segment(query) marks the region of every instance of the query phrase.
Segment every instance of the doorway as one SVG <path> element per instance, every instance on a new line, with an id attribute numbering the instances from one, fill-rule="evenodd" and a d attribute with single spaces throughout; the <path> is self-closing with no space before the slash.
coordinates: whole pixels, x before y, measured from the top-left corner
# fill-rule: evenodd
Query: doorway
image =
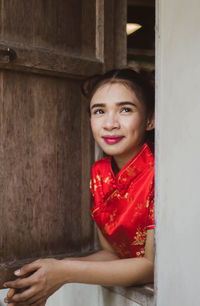
<path id="1" fill-rule="evenodd" d="M 127 0 L 127 25 L 129 25 L 131 32 L 131 26 L 133 32 L 127 35 L 127 65 L 137 70 L 144 69 L 154 73 L 155 69 L 155 0 Z"/>

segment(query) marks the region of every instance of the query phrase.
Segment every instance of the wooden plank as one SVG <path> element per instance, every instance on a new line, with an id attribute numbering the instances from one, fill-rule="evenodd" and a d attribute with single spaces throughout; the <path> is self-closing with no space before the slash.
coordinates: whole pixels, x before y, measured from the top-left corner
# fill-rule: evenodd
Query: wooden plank
<path id="1" fill-rule="evenodd" d="M 89 187 L 89 183 L 91 176 L 91 172 L 90 170 L 94 161 L 94 143 L 91 131 L 90 124 L 90 120 L 88 112 L 89 101 L 83 97 L 81 100 L 82 109 L 81 132 L 81 138 L 82 170 L 81 174 L 82 178 L 81 191 L 81 212 L 82 210 L 81 217 L 81 248 L 83 252 L 89 251 L 88 246 L 88 241 L 90 245 L 90 250 L 94 249 L 94 242 L 92 238 L 91 240 L 91 235 L 94 231 L 94 223 L 90 215 L 90 200 L 91 196 Z"/>
<path id="2" fill-rule="evenodd" d="M 96 58 L 100 60 L 100 61 L 104 61 L 104 0 L 96 0 Z"/>
<path id="3" fill-rule="evenodd" d="M 0 49 L 6 50 L 8 47 L 16 52 L 16 59 L 7 63 L 3 58 L 2 62 L 0 56 L 0 68 L 11 70 L 20 71 L 26 71 L 41 74 L 45 74 L 63 77 L 69 77 L 71 76 L 79 78 L 85 77 L 94 74 L 101 72 L 103 69 L 103 64 L 100 60 L 96 59 L 88 58 L 81 56 L 79 57 L 64 53 L 56 53 L 51 50 L 47 49 L 26 47 L 20 47 L 16 44 L 0 41 Z"/>
<path id="4" fill-rule="evenodd" d="M 123 67 L 127 65 L 127 37 L 126 33 L 127 13 L 127 0 L 119 0 L 114 2 L 115 7 L 114 5 L 114 43 L 115 49 L 116 49 L 114 53 L 115 55 L 115 67 L 119 68 Z"/>
<path id="5" fill-rule="evenodd" d="M 104 71 L 109 70 L 114 68 L 114 0 L 109 0 L 111 1 L 105 1 L 104 4 Z M 112 11 L 112 15 L 111 13 Z"/>
<path id="6" fill-rule="evenodd" d="M 112 0 L 109 1 L 105 1 L 104 6 L 104 64 L 104 70 L 109 70 L 114 68 L 118 68 L 126 66 L 127 62 L 126 55 L 126 20 L 127 0 L 117 0 L 119 1 Z M 110 12 L 114 12 L 111 15 Z"/>
<path id="7" fill-rule="evenodd" d="M 7 0 L 2 2 L 1 12 L 2 20 L 2 32 L 0 29 L 1 40 L 19 42 L 25 46 L 27 45 L 34 48 L 40 47 L 41 48 L 53 50 L 55 53 L 60 51 L 79 56 L 95 58 L 96 28 L 95 29 L 96 17 L 96 1 L 92 0 L 70 0 L 66 1 L 62 0 L 50 0 L 46 1 L 36 0 Z"/>
<path id="8" fill-rule="evenodd" d="M 89 181 L 92 158 L 92 143 L 86 109 L 87 105 L 81 103 L 80 81 L 76 80 L 64 79 L 6 71 L 1 73 L 0 120 L 0 189 L 1 199 L 0 220 L 4 220 L 0 224 L 0 281 L 4 281 L 6 276 L 11 275 L 12 269 L 17 267 L 23 262 L 39 257 L 67 255 L 80 255 L 82 251 L 89 252 L 92 248 L 93 241 L 91 239 L 93 230 L 89 214 Z"/>
<path id="9" fill-rule="evenodd" d="M 82 0 L 50 0 L 46 1 L 36 0 L 5 0 L 7 1 L 1 0 L 2 30 L 1 40 L 19 42 L 25 46 L 39 47 L 54 50 L 55 52 L 60 51 L 78 55 L 81 55 L 82 39 L 85 39 L 80 35 L 82 24 L 81 18 L 82 12 L 82 3 L 89 0 L 80 1 Z"/>
<path id="10" fill-rule="evenodd" d="M 95 57 L 96 41 L 96 26 L 95 28 L 96 20 L 96 1 L 92 0 L 86 0 L 88 1 L 84 1 L 84 3 L 82 6 L 82 13 L 81 17 L 82 25 L 80 33 L 80 39 L 82 39 L 81 53 L 85 56 L 93 58 Z"/>

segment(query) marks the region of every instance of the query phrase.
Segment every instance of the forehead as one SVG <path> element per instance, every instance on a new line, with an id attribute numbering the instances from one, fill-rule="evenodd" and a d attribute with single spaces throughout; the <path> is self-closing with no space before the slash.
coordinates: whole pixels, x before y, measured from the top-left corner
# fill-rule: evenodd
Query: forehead
<path id="1" fill-rule="evenodd" d="M 91 107 L 94 103 L 106 103 L 104 104 L 118 102 L 130 101 L 140 103 L 134 91 L 127 84 L 119 83 L 107 83 L 102 85 L 96 90 L 90 102 Z"/>

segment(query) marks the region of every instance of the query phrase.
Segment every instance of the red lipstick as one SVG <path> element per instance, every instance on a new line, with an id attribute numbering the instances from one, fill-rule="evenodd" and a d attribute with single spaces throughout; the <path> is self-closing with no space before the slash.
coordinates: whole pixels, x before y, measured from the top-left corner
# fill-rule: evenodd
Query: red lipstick
<path id="1" fill-rule="evenodd" d="M 122 140 L 123 136 L 103 136 L 104 141 L 108 144 L 115 144 Z"/>

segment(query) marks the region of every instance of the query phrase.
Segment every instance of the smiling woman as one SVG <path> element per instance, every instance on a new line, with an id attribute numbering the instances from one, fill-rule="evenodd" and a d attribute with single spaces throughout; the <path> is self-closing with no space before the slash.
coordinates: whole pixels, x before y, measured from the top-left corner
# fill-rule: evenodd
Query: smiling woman
<path id="1" fill-rule="evenodd" d="M 7 287 L 21 289 L 26 288 L 23 292 L 12 295 L 10 290 L 5 302 L 23 302 L 27 305 L 44 305 L 48 297 L 64 284 L 69 283 L 76 283 L 95 284 L 113 286 L 127 286 L 152 282 L 154 271 L 154 160 L 153 155 L 147 143 L 146 133 L 154 128 L 154 107 L 153 90 L 148 82 L 138 73 L 130 69 L 124 69 L 111 71 L 96 79 L 90 91 L 90 117 L 91 127 L 94 138 L 101 148 L 108 156 L 98 161 L 93 165 L 90 189 L 92 194 L 91 207 L 91 215 L 97 226 L 99 239 L 102 250 L 86 257 L 76 258 L 66 258 L 62 260 L 50 259 L 41 259 L 25 266 L 14 273 L 19 279 L 3 284 Z M 25 275 L 30 275 L 22 279 Z"/>

